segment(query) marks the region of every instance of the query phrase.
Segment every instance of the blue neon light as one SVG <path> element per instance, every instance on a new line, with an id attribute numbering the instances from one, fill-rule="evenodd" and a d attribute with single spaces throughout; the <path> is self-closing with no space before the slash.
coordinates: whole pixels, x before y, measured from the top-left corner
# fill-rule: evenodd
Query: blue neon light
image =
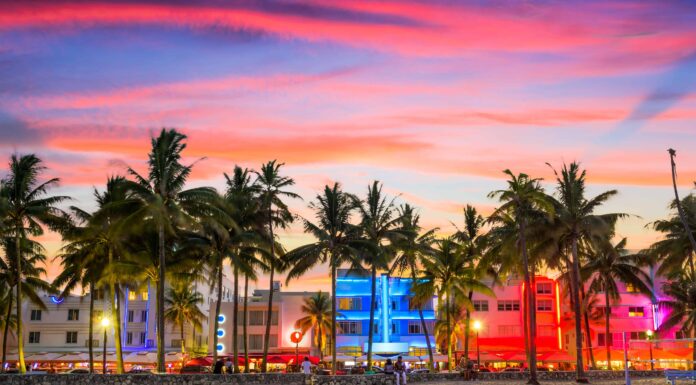
<path id="1" fill-rule="evenodd" d="M 218 329 L 217 332 L 217 336 L 219 337 L 223 337 L 225 335 L 225 331 L 222 329 Z"/>
<path id="2" fill-rule="evenodd" d="M 224 314 L 220 314 L 219 316 L 218 314 L 218 322 L 219 324 L 223 324 L 225 322 L 226 318 Z"/>
<path id="3" fill-rule="evenodd" d="M 51 301 L 55 304 L 60 304 L 64 302 L 64 298 L 60 297 L 52 296 L 50 296 Z"/>
<path id="4" fill-rule="evenodd" d="M 217 350 L 218 352 L 222 352 L 224 349 L 224 344 L 220 343 L 217 346 Z"/>

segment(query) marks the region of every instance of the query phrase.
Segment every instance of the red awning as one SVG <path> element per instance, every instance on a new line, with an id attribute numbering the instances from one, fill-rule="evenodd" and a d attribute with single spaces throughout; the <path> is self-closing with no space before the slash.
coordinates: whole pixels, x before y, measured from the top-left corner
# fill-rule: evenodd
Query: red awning
<path id="1" fill-rule="evenodd" d="M 540 361 L 551 362 L 573 362 L 577 360 L 572 356 L 566 352 L 560 351 L 552 352 L 544 354 L 539 358 Z"/>

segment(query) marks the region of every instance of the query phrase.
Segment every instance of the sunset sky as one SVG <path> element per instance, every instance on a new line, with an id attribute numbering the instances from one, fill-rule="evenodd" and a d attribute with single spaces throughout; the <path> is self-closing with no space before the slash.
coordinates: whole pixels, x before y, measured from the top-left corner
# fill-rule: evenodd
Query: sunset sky
<path id="1" fill-rule="evenodd" d="M 256 168 L 271 158 L 287 163 L 283 171 L 297 181 L 296 191 L 305 199 L 289 202 L 297 215 L 312 216 L 306 207 L 323 184 L 339 181 L 352 192 L 363 196 L 371 180 L 383 180 L 386 192 L 421 208 L 424 226 L 448 233 L 462 220 L 462 206 L 470 202 L 486 215 L 495 205 L 486 193 L 504 187 L 503 168 L 545 178 L 550 190 L 553 175 L 546 161 L 557 167 L 577 159 L 588 170 L 591 194 L 617 188 L 621 194 L 603 209 L 636 215 L 620 224 L 617 235 L 628 237 L 630 249 L 645 247 L 657 237 L 644 225 L 666 215 L 671 193 L 667 147 L 676 148 L 682 195 L 691 191 L 696 175 L 696 5 L 695 1 L 417 1 L 258 1 L 45 2 L 23 1 L 0 3 L 0 156 L 6 160 L 11 153 L 35 153 L 47 162 L 49 176 L 61 177 L 60 192 L 74 197 L 73 205 L 93 209 L 92 186 L 100 188 L 108 175 L 123 173 L 126 164 L 143 169 L 151 135 L 162 127 L 177 127 L 189 136 L 188 163 L 205 156 L 195 167 L 191 185 L 223 186 L 223 172 L 230 172 L 235 164 Z M 326 270 L 319 269 L 291 289 L 313 290 L 326 283 Z M 281 237 L 289 249 L 308 239 L 297 225 Z M 51 256 L 60 245 L 59 237 L 50 235 L 43 238 Z"/>

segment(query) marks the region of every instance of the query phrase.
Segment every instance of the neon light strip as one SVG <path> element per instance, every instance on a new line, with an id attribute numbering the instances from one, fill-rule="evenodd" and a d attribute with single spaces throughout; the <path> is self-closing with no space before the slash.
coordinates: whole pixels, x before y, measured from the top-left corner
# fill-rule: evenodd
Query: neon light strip
<path id="1" fill-rule="evenodd" d="M 556 314 L 557 324 L 558 344 L 558 348 L 562 350 L 562 339 L 560 323 L 560 288 L 558 283 L 556 282 L 555 287 L 556 285 Z"/>
<path id="2" fill-rule="evenodd" d="M 382 320 L 383 342 L 388 344 L 389 340 L 389 332 L 391 328 L 388 311 L 389 311 L 389 305 L 388 283 L 387 276 L 388 275 L 384 274 L 380 276 L 381 280 L 382 312 L 381 316 Z"/>

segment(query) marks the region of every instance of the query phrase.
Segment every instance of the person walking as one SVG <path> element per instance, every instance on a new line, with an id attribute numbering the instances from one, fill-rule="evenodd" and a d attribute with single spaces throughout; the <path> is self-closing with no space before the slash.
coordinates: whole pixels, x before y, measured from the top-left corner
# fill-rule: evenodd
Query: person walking
<path id="1" fill-rule="evenodd" d="M 225 367 L 227 375 L 228 374 L 230 374 L 234 373 L 232 363 L 231 358 L 228 357 L 225 362 Z"/>
<path id="2" fill-rule="evenodd" d="M 215 363 L 213 371 L 213 374 L 222 374 L 222 372 L 224 364 L 222 359 L 220 359 L 215 362 Z"/>
<path id="3" fill-rule="evenodd" d="M 301 365 L 303 375 L 304 374 L 311 374 L 311 362 L 310 362 L 308 357 L 305 357 Z"/>
<path id="4" fill-rule="evenodd" d="M 396 385 L 405 385 L 407 384 L 406 373 L 406 367 L 404 361 L 403 361 L 401 356 L 399 356 L 394 366 L 395 370 L 396 378 Z M 402 381 L 402 383 L 399 382 Z"/>

